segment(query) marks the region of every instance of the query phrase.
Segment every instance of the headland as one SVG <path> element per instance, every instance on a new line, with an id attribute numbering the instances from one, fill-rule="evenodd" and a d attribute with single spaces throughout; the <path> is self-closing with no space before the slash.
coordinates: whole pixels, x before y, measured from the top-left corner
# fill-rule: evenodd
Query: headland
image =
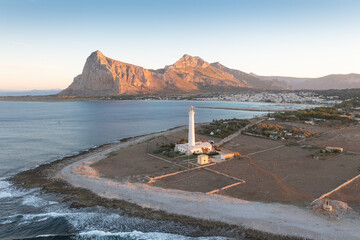
<path id="1" fill-rule="evenodd" d="M 231 126 L 231 121 L 215 122 L 197 127 L 197 138 L 203 141 L 211 139 L 215 142 L 222 142 L 223 138 L 229 139 L 221 147 L 228 150 L 240 152 L 243 156 L 218 163 L 201 166 L 196 166 L 196 158 L 184 156 L 171 152 L 171 144 L 187 137 L 186 127 L 175 128 L 171 130 L 122 140 L 121 142 L 104 145 L 92 150 L 26 171 L 15 176 L 11 179 L 23 187 L 39 187 L 49 192 L 65 194 L 74 207 L 81 207 L 101 205 L 110 208 L 119 208 L 130 214 L 148 218 L 171 220 L 199 226 L 204 229 L 217 229 L 226 236 L 235 237 L 243 236 L 252 239 L 337 239 L 342 238 L 359 239 L 360 233 L 358 212 L 360 208 L 358 192 L 359 178 L 355 179 L 358 175 L 359 153 L 356 144 L 360 137 L 359 125 L 350 125 L 343 127 L 330 126 L 330 121 L 314 123 L 292 122 L 277 120 L 275 125 L 273 118 L 251 119 L 249 125 L 234 132 L 226 133 L 221 131 Z M 322 153 L 322 149 L 331 144 L 342 145 L 346 151 L 341 153 Z M 320 197 L 353 178 L 352 182 L 322 199 Z M 322 207 L 327 200 L 335 211 L 327 212 Z M 273 134 L 267 135 L 266 131 L 257 132 L 261 126 L 262 130 L 270 127 Z M 208 132 L 215 126 L 221 130 L 212 135 Z M 275 131 L 279 137 L 275 138 Z"/>

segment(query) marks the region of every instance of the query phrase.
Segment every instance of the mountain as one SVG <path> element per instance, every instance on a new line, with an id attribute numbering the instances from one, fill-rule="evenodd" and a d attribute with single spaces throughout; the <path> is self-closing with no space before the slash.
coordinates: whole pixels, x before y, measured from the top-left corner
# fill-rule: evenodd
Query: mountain
<path id="1" fill-rule="evenodd" d="M 275 80 L 286 82 L 290 89 L 298 90 L 303 89 L 320 90 L 337 89 L 341 89 L 360 88 L 360 74 L 350 73 L 352 74 L 336 74 L 328 75 L 323 77 L 315 78 L 296 78 L 292 77 L 270 76 L 264 76 L 252 75 L 260 79 L 266 81 L 277 81 Z"/>
<path id="2" fill-rule="evenodd" d="M 134 65 L 111 59 L 105 56 L 99 51 L 94 51 L 87 59 L 82 72 L 83 73 L 74 78 L 73 84 L 57 95 L 64 96 L 109 96 L 126 94 L 181 93 L 192 92 L 233 91 L 234 89 L 247 88 L 278 89 L 280 88 L 272 83 L 275 81 L 264 81 L 240 71 L 227 68 L 219 63 L 210 64 L 199 57 L 194 57 L 186 54 L 175 63 L 162 69 L 154 70 L 147 69 Z"/>
<path id="3" fill-rule="evenodd" d="M 261 89 L 287 89 L 288 87 L 286 83 L 282 81 L 274 79 L 275 80 L 270 80 L 266 79 L 267 81 L 262 80 L 256 76 L 254 75 L 248 74 L 239 70 L 233 69 L 228 68 L 218 62 L 214 62 L 216 63 L 211 63 L 211 65 L 217 68 L 222 71 L 226 72 L 232 75 L 237 79 L 254 88 Z"/>

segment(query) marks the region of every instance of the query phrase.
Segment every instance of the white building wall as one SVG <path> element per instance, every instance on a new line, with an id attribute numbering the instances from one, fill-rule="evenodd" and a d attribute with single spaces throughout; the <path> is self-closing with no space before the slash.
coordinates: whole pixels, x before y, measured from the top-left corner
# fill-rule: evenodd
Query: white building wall
<path id="1" fill-rule="evenodd" d="M 195 137 L 194 120 L 194 115 L 195 113 L 193 107 L 191 106 L 189 110 L 189 127 L 188 138 L 188 142 L 190 147 L 194 147 L 195 145 Z"/>

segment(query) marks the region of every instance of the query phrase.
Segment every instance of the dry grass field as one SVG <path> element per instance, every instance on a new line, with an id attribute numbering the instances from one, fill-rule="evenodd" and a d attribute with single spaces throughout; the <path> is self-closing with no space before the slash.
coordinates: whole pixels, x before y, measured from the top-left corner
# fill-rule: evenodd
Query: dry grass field
<path id="1" fill-rule="evenodd" d="M 194 169 L 159 179 L 150 184 L 159 187 L 206 193 L 239 182 L 236 178 L 246 182 L 214 193 L 253 201 L 289 203 L 304 206 L 348 180 L 359 174 L 360 160 L 360 145 L 360 126 L 356 126 L 339 129 L 295 123 L 284 122 L 283 124 L 291 124 L 295 127 L 317 132 L 319 135 L 311 139 L 303 140 L 299 143 L 289 142 L 285 140 L 274 140 L 244 135 L 239 135 L 223 146 L 226 149 L 241 153 L 243 157 L 215 164 L 201 169 Z M 143 180 L 146 176 L 151 177 L 159 176 L 183 170 L 188 169 L 186 157 L 178 156 L 172 158 L 160 154 L 148 155 L 161 145 L 175 143 L 181 139 L 187 139 L 187 130 L 182 130 L 175 133 L 165 135 L 111 154 L 108 158 L 92 165 L 102 176 L 119 180 L 147 181 Z M 360 210 L 360 180 L 354 182 L 345 188 L 331 195 L 331 198 L 347 202 L 355 209 Z M 313 158 L 320 154 L 320 150 L 327 146 L 333 146 L 344 147 L 345 152 L 337 154 L 325 154 L 320 158 Z M 220 140 L 212 137 L 197 134 L 196 138 L 203 140 Z M 193 163 L 197 160 L 193 159 Z"/>
<path id="2" fill-rule="evenodd" d="M 224 148 L 234 151 L 239 152 L 244 155 L 276 147 L 286 144 L 285 142 L 279 141 L 275 141 L 262 138 L 244 135 L 240 135 L 236 137 L 231 141 L 223 145 Z"/>
<path id="3" fill-rule="evenodd" d="M 350 126 L 352 127 L 348 127 L 340 129 L 333 129 L 332 131 L 328 131 L 327 133 L 320 136 L 311 140 L 307 141 L 308 144 L 323 147 L 330 146 L 334 146 L 343 147 L 344 151 L 351 152 L 359 153 L 360 155 L 360 131 L 359 126 Z"/>
<path id="4" fill-rule="evenodd" d="M 120 181 L 129 179 L 129 177 L 133 178 L 137 177 L 150 176 L 154 176 L 161 175 L 176 171 L 185 169 L 180 167 L 153 157 L 146 155 L 147 143 L 143 143 L 112 153 L 109 157 L 101 161 L 95 163 L 90 166 L 94 168 L 100 173 L 98 174 L 102 177 L 119 180 Z"/>

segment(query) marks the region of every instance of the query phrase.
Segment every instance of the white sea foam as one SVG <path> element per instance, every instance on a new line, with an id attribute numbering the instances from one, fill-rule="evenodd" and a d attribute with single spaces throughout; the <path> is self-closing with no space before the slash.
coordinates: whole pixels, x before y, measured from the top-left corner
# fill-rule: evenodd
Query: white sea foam
<path id="1" fill-rule="evenodd" d="M 78 235 L 85 238 L 98 239 L 102 239 L 106 237 L 120 237 L 128 239 L 132 239 L 151 240 L 155 239 L 160 240 L 171 240 L 175 239 L 179 240 L 200 239 L 206 240 L 204 239 L 213 240 L 224 240 L 229 238 L 217 237 L 203 237 L 195 238 L 174 234 L 165 233 L 157 232 L 146 232 L 146 233 L 138 231 L 126 232 L 109 232 L 97 230 L 93 230 L 91 231 L 82 232 Z"/>
<path id="2" fill-rule="evenodd" d="M 47 217 L 42 218 L 35 221 L 37 222 L 41 222 L 46 220 L 50 218 Z"/>
<path id="3" fill-rule="evenodd" d="M 0 181 L 0 199 L 3 198 L 20 197 L 30 194 L 36 191 L 36 189 L 26 190 L 22 190 L 14 188 L 11 184 L 5 181 Z"/>
<path id="4" fill-rule="evenodd" d="M 31 221 L 36 219 L 47 218 L 65 217 L 67 216 L 77 214 L 75 213 L 64 213 L 52 212 L 48 212 L 48 213 L 30 214 L 26 214 L 22 215 L 23 220 L 27 221 Z M 10 217 L 18 216 L 20 215 L 14 215 Z"/>
<path id="5" fill-rule="evenodd" d="M 0 180 L 0 189 L 8 188 L 10 185 L 11 184 L 7 181 Z"/>
<path id="6" fill-rule="evenodd" d="M 50 205 L 55 204 L 58 202 L 44 200 L 44 199 L 31 195 L 29 196 L 24 197 L 24 198 L 21 204 L 35 207 L 41 207 Z"/>
<path id="7" fill-rule="evenodd" d="M 119 220 L 120 216 L 116 214 L 104 214 L 92 212 L 60 212 L 63 210 L 54 208 L 52 212 L 33 214 L 25 214 L 21 215 L 21 214 L 14 215 L 7 217 L 8 219 L 15 218 L 22 215 L 22 220 L 20 224 L 36 221 L 42 221 L 46 220 L 50 218 L 57 218 L 62 217 L 66 219 L 75 229 L 82 229 L 92 223 L 97 225 L 100 217 L 102 224 L 113 223 Z"/>
<path id="8" fill-rule="evenodd" d="M 8 219 L 4 221 L 1 221 L 0 224 L 9 224 L 13 222 L 15 221 L 13 221 Z"/>
<path id="9" fill-rule="evenodd" d="M 74 213 L 64 213 L 50 212 L 48 213 L 30 214 L 26 214 L 22 215 L 20 214 L 9 216 L 8 219 L 17 218 L 15 217 L 22 216 L 22 218 L 20 222 L 18 223 L 19 227 L 21 225 L 28 224 L 32 222 L 39 222 L 44 221 L 50 218 L 65 217 L 69 216 L 70 215 Z"/>
<path id="10" fill-rule="evenodd" d="M 47 212 L 43 213 L 25 214 L 18 214 L 6 217 L 0 224 L 10 224 L 16 221 L 18 226 L 25 226 L 32 223 L 45 221 L 54 218 L 64 218 L 72 227 L 78 231 L 83 231 L 76 237 L 80 239 L 106 239 L 123 238 L 131 240 L 133 239 L 140 240 L 157 239 L 162 240 L 174 239 L 185 240 L 191 239 L 202 240 L 208 239 L 219 240 L 228 239 L 226 238 L 216 237 L 194 238 L 187 237 L 175 234 L 156 232 L 142 232 L 138 231 L 126 232 L 112 232 L 109 230 L 117 227 L 115 226 L 130 223 L 130 225 L 132 220 L 115 213 L 103 213 L 95 211 L 89 212 L 79 212 L 64 208 L 60 205 L 50 205 L 45 208 Z M 35 196 L 27 196 L 24 200 L 28 203 L 36 202 L 36 205 L 38 201 L 42 202 L 42 199 Z M 39 235 L 38 238 L 45 237 L 50 237 L 45 235 Z M 134 219 L 136 225 L 140 219 Z"/>
<path id="11" fill-rule="evenodd" d="M 38 238 L 42 238 L 53 237 L 60 236 L 57 234 L 44 234 L 36 236 Z"/>
<path id="12" fill-rule="evenodd" d="M 108 214 L 91 212 L 85 212 L 87 213 L 81 212 L 83 213 L 78 213 L 70 214 L 66 216 L 66 219 L 74 228 L 79 230 L 84 229 L 91 229 L 104 228 L 112 226 L 121 222 L 122 218 L 120 215 L 116 214 Z M 101 224 L 99 227 L 99 222 L 101 222 Z"/>
<path id="13" fill-rule="evenodd" d="M 5 191 L 1 191 L 0 194 L 0 199 L 4 198 L 8 198 L 12 197 L 12 194 L 9 192 Z"/>
<path id="14" fill-rule="evenodd" d="M 9 188 L 11 185 L 8 181 L 0 180 L 0 199 L 5 198 L 9 198 L 13 196 L 10 190 L 9 189 Z"/>

